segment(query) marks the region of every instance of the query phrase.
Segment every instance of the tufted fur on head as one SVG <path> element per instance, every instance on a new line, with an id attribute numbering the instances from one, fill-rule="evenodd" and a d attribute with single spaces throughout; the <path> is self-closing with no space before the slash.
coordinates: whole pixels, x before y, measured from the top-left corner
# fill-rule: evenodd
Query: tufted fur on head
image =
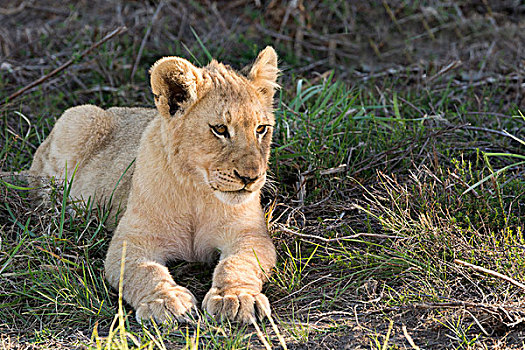
<path id="1" fill-rule="evenodd" d="M 209 87 L 205 82 L 207 73 L 220 71 L 224 72 L 225 66 L 214 60 L 205 68 L 198 68 L 185 59 L 178 57 L 164 57 L 156 62 L 150 69 L 151 78 L 150 78 L 152 90 L 155 99 L 155 103 L 161 115 L 165 117 L 170 117 L 175 115 L 177 111 L 184 110 L 188 107 L 204 94 Z M 271 104 L 275 91 L 279 86 L 276 82 L 279 72 L 277 65 L 277 55 L 272 47 L 269 46 L 260 52 L 249 72 L 248 78 L 257 89 L 257 91 L 267 103 Z M 233 70 L 229 70 L 229 74 L 236 74 Z"/>

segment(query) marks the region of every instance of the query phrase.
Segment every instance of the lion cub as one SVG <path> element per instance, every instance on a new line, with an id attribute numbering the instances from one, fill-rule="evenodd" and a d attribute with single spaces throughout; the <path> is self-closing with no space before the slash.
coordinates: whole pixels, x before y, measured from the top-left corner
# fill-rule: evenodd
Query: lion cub
<path id="1" fill-rule="evenodd" d="M 216 61 L 203 68 L 198 68 L 180 57 L 165 57 L 156 62 L 151 69 L 151 85 L 157 109 L 133 108 L 111 108 L 106 110 L 90 105 L 79 106 L 66 110 L 48 137 L 37 150 L 30 171 L 31 175 L 64 178 L 66 173 L 69 179 L 76 168 L 70 196 L 81 198 L 95 197 L 113 201 L 113 216 L 119 207 L 125 209 L 110 244 L 105 264 L 106 278 L 113 287 L 118 288 L 123 244 L 126 243 L 125 270 L 123 277 L 123 298 L 136 309 L 136 319 L 146 320 L 152 317 L 160 323 L 168 319 L 184 320 L 195 310 L 197 301 L 191 292 L 174 281 L 165 265 L 168 260 L 212 261 L 220 251 L 220 260 L 214 271 L 212 287 L 204 298 L 203 307 L 211 315 L 248 323 L 257 312 L 262 315 L 270 312 L 269 300 L 261 292 L 262 286 L 275 264 L 275 249 L 269 236 L 260 202 L 260 191 L 265 182 L 274 121 L 272 102 L 278 73 L 277 56 L 273 48 L 269 47 L 260 52 L 247 77 Z"/>

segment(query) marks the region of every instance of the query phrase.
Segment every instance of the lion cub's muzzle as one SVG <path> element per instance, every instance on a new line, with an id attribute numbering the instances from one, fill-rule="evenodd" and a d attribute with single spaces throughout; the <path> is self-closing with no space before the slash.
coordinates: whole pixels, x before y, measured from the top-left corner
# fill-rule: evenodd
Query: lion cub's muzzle
<path id="1" fill-rule="evenodd" d="M 263 186 L 266 179 L 266 171 L 256 175 L 242 172 L 236 169 L 226 171 L 217 169 L 211 172 L 211 175 L 209 181 L 212 188 L 223 192 L 252 192 L 258 190 Z"/>

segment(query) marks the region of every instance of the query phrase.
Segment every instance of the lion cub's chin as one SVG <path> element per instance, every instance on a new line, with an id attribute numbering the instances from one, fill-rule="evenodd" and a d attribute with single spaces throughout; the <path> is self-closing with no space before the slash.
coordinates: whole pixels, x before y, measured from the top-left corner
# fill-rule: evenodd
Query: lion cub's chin
<path id="1" fill-rule="evenodd" d="M 215 190 L 214 193 L 217 198 L 222 202 L 228 205 L 237 206 L 245 203 L 255 198 L 257 191 L 250 192 L 248 191 L 236 191 L 228 192 L 217 190 Z"/>

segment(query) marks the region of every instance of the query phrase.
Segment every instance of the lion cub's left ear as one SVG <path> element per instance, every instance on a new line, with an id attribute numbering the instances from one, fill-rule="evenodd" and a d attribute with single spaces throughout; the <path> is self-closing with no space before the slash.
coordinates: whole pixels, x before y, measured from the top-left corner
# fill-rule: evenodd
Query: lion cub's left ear
<path id="1" fill-rule="evenodd" d="M 179 57 L 164 57 L 156 62 L 150 69 L 151 79 L 150 77 L 152 91 L 155 98 L 155 103 L 161 115 L 168 118 L 172 116 L 180 109 L 185 109 L 197 100 L 197 87 L 202 81 L 202 74 L 200 69 L 196 67 L 188 61 Z"/>
<path id="2" fill-rule="evenodd" d="M 276 82 L 279 72 L 277 65 L 277 55 L 275 51 L 271 46 L 268 46 L 260 52 L 248 75 L 248 77 L 270 105 L 272 103 L 275 90 L 280 87 Z"/>

